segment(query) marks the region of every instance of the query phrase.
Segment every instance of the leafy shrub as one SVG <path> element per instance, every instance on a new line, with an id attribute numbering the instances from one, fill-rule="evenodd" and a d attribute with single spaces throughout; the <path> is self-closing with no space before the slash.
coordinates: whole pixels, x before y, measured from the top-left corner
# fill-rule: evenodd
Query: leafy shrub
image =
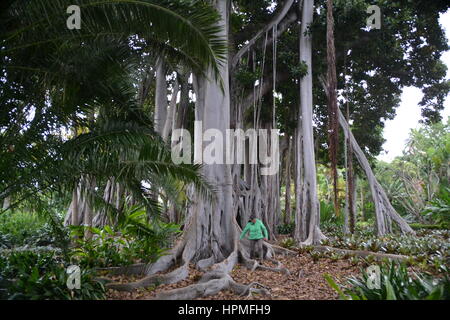
<path id="1" fill-rule="evenodd" d="M 290 223 L 288 224 L 282 224 L 277 226 L 277 230 L 279 234 L 292 234 L 294 232 L 295 224 L 296 223 Z"/>
<path id="2" fill-rule="evenodd" d="M 76 263 L 86 267 L 105 267 L 125 265 L 131 264 L 140 261 L 150 262 L 154 261 L 164 254 L 168 249 L 171 243 L 171 237 L 180 231 L 178 225 L 159 222 L 148 224 L 143 218 L 145 211 L 137 211 L 127 216 L 114 231 L 110 226 L 106 226 L 102 229 L 90 227 L 89 228 L 93 235 L 92 240 L 85 240 L 82 236 L 85 232 L 85 227 L 81 226 L 71 227 L 73 235 L 78 237 L 77 247 L 72 250 L 71 257 Z"/>
<path id="3" fill-rule="evenodd" d="M 99 267 L 106 267 L 133 264 L 133 257 L 128 253 L 130 252 L 122 249 L 130 245 L 130 239 L 112 231 L 111 227 L 107 226 L 103 229 L 89 227 L 94 236 L 91 240 L 84 240 L 81 236 L 84 232 L 84 227 L 77 227 L 73 228 L 73 235 L 79 234 L 76 247 L 70 251 L 70 258 L 72 262 L 86 268 Z"/>
<path id="4" fill-rule="evenodd" d="M 8 247 L 17 246 L 22 246 L 26 244 L 32 244 L 31 242 L 40 234 L 42 234 L 42 229 L 46 222 L 35 214 L 23 212 L 16 211 L 16 212 L 9 211 L 0 215 L 0 235 L 8 238 Z"/>
<path id="5" fill-rule="evenodd" d="M 450 187 L 444 186 L 446 185 L 441 185 L 438 193 L 435 198 L 431 201 L 429 203 L 425 208 L 423 213 L 427 218 L 431 220 L 436 224 L 441 225 L 445 228 L 450 227 Z"/>
<path id="6" fill-rule="evenodd" d="M 360 231 L 352 235 L 345 235 L 341 231 L 330 234 L 327 241 L 327 245 L 339 248 L 353 250 L 366 250 L 376 252 L 405 255 L 412 257 L 413 264 L 419 264 L 422 268 L 441 273 L 450 268 L 450 248 L 448 245 L 450 234 L 449 230 L 434 230 L 422 229 L 417 232 L 417 236 L 392 234 L 381 237 L 374 236 L 371 230 Z"/>
<path id="7" fill-rule="evenodd" d="M 342 299 L 363 300 L 450 300 L 450 280 L 447 276 L 441 279 L 436 279 L 422 273 L 410 275 L 405 265 L 399 265 L 393 262 L 380 266 L 380 284 L 379 288 L 368 285 L 369 274 L 363 269 L 361 276 L 348 278 L 348 285 L 339 288 L 334 282 L 331 277 L 327 276 L 326 279 L 330 285 L 337 291 Z"/>
<path id="8" fill-rule="evenodd" d="M 290 238 L 283 239 L 280 244 L 283 247 L 288 249 L 292 248 L 296 246 L 296 242 L 293 238 L 289 237 Z"/>
<path id="9" fill-rule="evenodd" d="M 67 288 L 67 276 L 66 269 L 68 266 L 56 252 L 49 251 L 45 252 L 20 251 L 10 253 L 0 258 L 0 298 L 13 300 L 17 299 L 26 300 L 49 299 L 56 300 L 89 299 L 105 299 L 105 289 L 102 283 L 95 280 L 93 271 L 88 269 L 82 269 L 81 274 L 81 288 L 72 290 Z"/>
<path id="10" fill-rule="evenodd" d="M 63 226 L 62 219 L 52 212 L 47 212 L 38 214 L 34 213 L 18 211 L 8 211 L 0 215 L 0 248 L 9 248 L 25 246 L 52 246 L 66 249 L 69 242 L 69 236 L 68 229 Z"/>
<path id="11" fill-rule="evenodd" d="M 429 224 L 413 223 L 409 223 L 410 227 L 415 230 L 425 229 L 436 230 L 447 229 L 448 227 L 447 225 L 443 223 L 439 224 Z"/>

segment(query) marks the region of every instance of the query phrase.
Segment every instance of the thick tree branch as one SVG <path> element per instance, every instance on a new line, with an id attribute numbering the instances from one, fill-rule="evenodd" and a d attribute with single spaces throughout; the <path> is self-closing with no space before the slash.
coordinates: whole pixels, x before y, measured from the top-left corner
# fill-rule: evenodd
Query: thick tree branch
<path id="1" fill-rule="evenodd" d="M 297 14 L 295 11 L 291 14 L 288 17 L 283 23 L 280 22 L 286 17 L 292 6 L 295 0 L 287 0 L 283 7 L 277 15 L 262 29 L 245 45 L 236 53 L 231 61 L 231 68 L 234 69 L 237 65 L 242 57 L 249 49 L 253 47 L 258 39 L 276 25 L 278 25 L 278 35 L 282 34 L 289 26 L 292 23 L 298 19 Z M 273 41 L 268 41 L 269 45 Z"/>
<path id="2" fill-rule="evenodd" d="M 273 81 L 264 81 L 261 89 L 257 91 L 257 96 L 255 97 L 253 93 L 248 94 L 242 101 L 243 111 L 244 114 L 249 107 L 253 105 L 254 98 L 256 101 L 272 90 L 273 86 Z M 276 80 L 277 84 L 286 81 L 290 79 L 290 74 L 287 72 L 277 72 L 277 76 Z M 265 78 L 269 77 L 269 75 L 266 75 Z"/>

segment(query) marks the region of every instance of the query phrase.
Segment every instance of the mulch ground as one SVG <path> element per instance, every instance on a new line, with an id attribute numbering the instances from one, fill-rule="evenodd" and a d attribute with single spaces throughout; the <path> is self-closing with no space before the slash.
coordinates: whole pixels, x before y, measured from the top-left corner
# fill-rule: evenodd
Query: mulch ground
<path id="1" fill-rule="evenodd" d="M 348 276 L 360 274 L 359 267 L 352 265 L 347 259 L 335 260 L 322 258 L 315 262 L 308 253 L 303 253 L 296 256 L 279 256 L 275 258 L 282 262 L 283 266 L 289 269 L 291 275 L 286 275 L 271 271 L 259 270 L 251 271 L 241 265 L 236 265 L 232 272 L 232 276 L 235 281 L 244 284 L 249 284 L 253 282 L 257 282 L 269 288 L 271 296 L 254 295 L 247 297 L 241 297 L 234 294 L 230 291 L 223 291 L 213 296 L 200 299 L 205 300 L 241 300 L 248 299 L 255 300 L 264 299 L 287 300 L 331 300 L 338 299 L 338 295 L 328 284 L 324 278 L 324 274 L 329 274 L 334 278 L 337 283 L 343 283 Z M 191 267 L 190 277 L 178 283 L 169 285 L 161 285 L 155 288 L 140 289 L 130 293 L 112 290 L 108 290 L 107 297 L 114 300 L 118 299 L 125 300 L 141 300 L 150 299 L 158 293 L 162 291 L 184 287 L 196 283 L 203 273 Z M 137 280 L 138 278 L 119 276 L 111 278 L 122 283 Z M 270 262 L 265 262 L 266 266 L 270 266 Z"/>

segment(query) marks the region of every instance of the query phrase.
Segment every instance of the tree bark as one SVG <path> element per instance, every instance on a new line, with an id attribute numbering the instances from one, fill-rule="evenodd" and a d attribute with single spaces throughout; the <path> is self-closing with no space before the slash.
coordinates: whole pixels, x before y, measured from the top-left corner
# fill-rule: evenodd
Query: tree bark
<path id="1" fill-rule="evenodd" d="M 309 71 L 300 81 L 300 101 L 301 129 L 303 145 L 304 189 L 304 196 L 302 200 L 304 209 L 301 216 L 305 216 L 308 221 L 307 234 L 301 238 L 306 238 L 303 244 L 317 244 L 325 237 L 320 230 L 320 212 L 317 191 L 316 171 L 314 145 L 313 128 L 312 126 L 313 122 L 312 112 L 313 108 L 312 91 L 312 34 L 308 32 L 308 27 L 313 22 L 314 0 L 303 0 L 302 20 L 300 38 L 300 62 L 305 62 Z"/>
<path id="2" fill-rule="evenodd" d="M 376 227 L 378 236 L 382 236 L 393 231 L 389 228 L 389 224 L 392 220 L 397 223 L 402 233 L 408 233 L 415 234 L 414 230 L 407 223 L 395 210 L 390 203 L 388 198 L 380 184 L 378 182 L 363 152 L 357 143 L 353 135 L 343 114 L 339 108 L 339 122 L 345 134 L 345 138 L 349 140 L 352 145 L 353 151 L 358 161 L 365 172 L 371 191 L 373 200 L 375 205 L 376 221 Z"/>
<path id="3" fill-rule="evenodd" d="M 167 115 L 167 93 L 166 74 L 166 70 L 165 63 L 162 57 L 158 57 L 156 65 L 156 78 L 155 101 L 154 123 L 155 131 L 161 135 L 163 131 Z"/>
<path id="4" fill-rule="evenodd" d="M 281 272 L 290 273 L 279 264 L 275 267 L 268 267 L 248 258 L 248 254 L 246 241 L 240 242 L 239 237 L 240 229 L 235 219 L 233 204 L 232 178 L 230 164 L 204 163 L 202 170 L 204 178 L 216 188 L 216 198 L 214 202 L 207 202 L 198 194 L 193 195 L 193 203 L 189 209 L 187 221 L 183 237 L 178 245 L 173 248 L 169 255 L 164 256 L 154 263 L 141 268 L 147 276 L 141 280 L 127 284 L 108 284 L 107 287 L 119 290 L 132 290 L 139 287 L 144 287 L 157 283 L 177 283 L 189 275 L 189 264 L 194 262 L 198 269 L 206 271 L 199 283 L 183 288 L 167 291 L 158 295 L 155 299 L 191 299 L 216 293 L 221 290 L 228 289 L 244 294 L 252 291 L 264 294 L 264 289 L 253 288 L 253 284 L 246 286 L 235 283 L 229 275 L 236 263 L 240 260 L 249 268 L 258 268 Z M 202 133 L 209 129 L 219 130 L 223 135 L 230 124 L 230 96 L 228 79 L 228 61 L 220 65 L 220 75 L 223 81 L 223 88 L 215 81 L 211 69 L 206 72 L 206 77 L 197 75 L 193 78 L 197 97 L 195 115 L 197 120 L 202 121 Z M 228 26 L 230 7 L 230 0 L 217 0 L 213 2 L 222 19 L 220 23 L 224 28 L 221 33 L 225 39 L 228 35 Z M 199 162 L 202 151 L 206 149 L 204 145 L 194 151 L 194 161 Z M 265 256 L 270 259 L 274 250 L 265 242 Z M 160 275 L 155 273 L 166 271 L 173 266 L 177 266 L 174 270 L 166 274 Z"/>
<path id="5" fill-rule="evenodd" d="M 239 61 L 245 53 L 253 47 L 258 39 L 267 32 L 275 26 L 281 23 L 282 20 L 284 19 L 291 8 L 295 0 L 286 0 L 280 12 L 262 29 L 251 39 L 236 53 L 231 62 L 232 69 L 236 67 Z M 285 30 L 286 27 L 282 28 L 281 31 L 282 32 L 286 31 Z M 295 16 L 292 22 L 297 20 Z"/>
<path id="6" fill-rule="evenodd" d="M 286 161 L 285 166 L 285 184 L 286 188 L 285 195 L 285 208 L 284 223 L 288 225 L 291 221 L 291 168 L 292 146 L 292 142 L 290 138 L 290 136 L 287 137 L 288 141 L 288 147 L 286 152 L 285 161 Z"/>

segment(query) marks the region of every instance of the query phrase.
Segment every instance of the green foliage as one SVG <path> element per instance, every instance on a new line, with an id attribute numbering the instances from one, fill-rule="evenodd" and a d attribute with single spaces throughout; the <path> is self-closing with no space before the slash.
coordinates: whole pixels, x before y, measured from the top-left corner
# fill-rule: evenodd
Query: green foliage
<path id="1" fill-rule="evenodd" d="M 365 250 L 375 252 L 395 254 L 411 256 L 410 264 L 418 265 L 420 268 L 440 273 L 445 273 L 450 267 L 450 247 L 447 245 L 450 237 L 450 232 L 446 230 L 421 229 L 417 231 L 417 236 L 405 235 L 387 235 L 380 238 L 373 235 L 373 230 L 370 228 L 359 231 L 352 235 L 346 235 L 341 231 L 330 234 L 327 240 L 324 244 L 339 248 L 353 250 Z"/>
<path id="2" fill-rule="evenodd" d="M 392 263 L 380 265 L 380 285 L 378 289 L 372 285 L 368 285 L 369 274 L 363 269 L 361 276 L 349 278 L 348 283 L 342 291 L 336 284 L 331 282 L 329 277 L 327 280 L 330 284 L 339 294 L 342 299 L 363 300 L 450 300 L 450 280 L 447 275 L 443 278 L 434 278 L 428 275 L 421 273 L 409 273 L 405 265 L 401 265 L 391 262 Z"/>
<path id="3" fill-rule="evenodd" d="M 122 236 L 112 231 L 109 226 L 105 226 L 105 228 L 101 229 L 90 227 L 87 228 L 94 234 L 93 240 L 85 240 L 81 237 L 85 232 L 85 227 L 73 227 L 72 236 L 78 236 L 77 245 L 70 253 L 71 261 L 83 267 L 104 267 L 126 265 L 133 263 L 133 257 L 130 252 L 122 249 L 129 246 L 129 242 L 128 238 Z"/>
<path id="4" fill-rule="evenodd" d="M 281 241 L 280 245 L 285 248 L 290 249 L 295 247 L 296 245 L 296 240 L 290 237 L 288 238 L 286 238 Z"/>
<path id="5" fill-rule="evenodd" d="M 350 300 L 348 296 L 343 292 L 339 285 L 335 282 L 330 274 L 324 274 L 324 277 L 327 282 L 330 286 L 332 288 L 339 294 L 340 299 L 345 300 Z"/>
<path id="6" fill-rule="evenodd" d="M 384 188 L 394 207 L 412 221 L 421 223 L 430 222 L 436 224 L 449 222 L 450 206 L 450 193 L 448 184 L 449 178 L 450 144 L 450 119 L 445 123 L 436 123 L 432 125 L 425 125 L 416 130 L 411 130 L 409 139 L 401 157 L 397 157 L 390 163 L 378 162 L 376 172 L 377 177 Z"/>
<path id="7" fill-rule="evenodd" d="M 56 252 L 49 251 L 40 253 L 29 251 L 14 252 L 0 256 L 0 298 L 5 299 L 35 300 L 50 299 L 62 300 L 97 299 L 105 299 L 105 289 L 103 285 L 94 279 L 95 274 L 90 269 L 81 269 L 81 288 L 71 290 L 66 287 L 67 277 L 66 269 L 68 266 Z"/>
<path id="8" fill-rule="evenodd" d="M 82 266 L 89 267 L 106 267 L 126 265 L 138 262 L 138 261 L 153 262 L 166 253 L 171 244 L 171 238 L 175 235 L 180 232 L 178 225 L 172 224 L 168 224 L 155 220 L 151 224 L 146 222 L 146 214 L 142 207 L 135 207 L 130 214 L 126 215 L 117 227 L 106 226 L 101 229 L 88 226 L 88 230 L 93 234 L 92 239 L 87 240 L 82 237 L 86 232 L 86 227 L 72 227 L 73 236 L 78 237 L 77 245 L 71 252 L 71 257 L 73 261 Z"/>
<path id="9" fill-rule="evenodd" d="M 292 222 L 288 224 L 281 224 L 277 226 L 277 230 L 279 234 L 287 235 L 288 234 L 292 234 L 294 230 L 295 226 L 295 224 L 296 223 Z"/>
<path id="10" fill-rule="evenodd" d="M 199 74 L 211 69 L 218 80 L 218 64 L 225 59 L 226 44 L 219 34 L 221 27 L 217 25 L 220 16 L 212 6 L 202 1 L 157 0 L 135 1 L 119 0 L 98 2 L 90 0 L 82 0 L 83 28 L 76 30 L 65 28 L 67 16 L 63 13 L 71 3 L 67 0 L 51 3 L 42 0 L 28 1 L 12 0 L 3 5 L 0 20 L 0 75 L 1 81 L 0 106 L 0 204 L 8 195 L 13 199 L 12 206 L 16 206 L 25 199 L 37 198 L 51 190 L 67 195 L 81 176 L 95 177 L 99 191 L 103 190 L 107 180 L 114 174 L 118 181 L 133 193 L 137 200 L 152 207 L 142 194 L 146 192 L 140 183 L 145 180 L 170 182 L 174 176 L 183 181 L 182 175 L 199 178 L 198 166 L 175 166 L 170 159 L 170 152 L 161 152 L 163 143 L 157 144 L 153 138 L 157 136 L 152 129 L 152 115 L 137 98 L 141 70 L 150 70 L 157 55 L 163 56 L 175 64 L 180 63 Z"/>
<path id="11" fill-rule="evenodd" d="M 48 234 L 48 229 L 44 219 L 33 213 L 30 213 L 18 211 L 12 212 L 12 210 L 0 215 L 0 234 L 4 239 L 4 241 L 0 241 L 0 247 L 22 246 L 28 244 L 36 244 L 38 245 L 44 242 L 52 242 L 51 235 Z"/>
<path id="12" fill-rule="evenodd" d="M 446 228 L 450 228 L 450 188 L 445 185 L 441 185 L 440 189 L 433 200 L 431 200 L 422 213 L 428 218 L 436 223 L 446 227 Z"/>
<path id="13" fill-rule="evenodd" d="M 63 226 L 62 219 L 55 214 L 48 211 L 44 213 L 40 212 L 34 212 L 12 211 L 10 210 L 0 215 L 0 249 L 9 249 L 17 247 L 44 247 L 48 246 L 61 249 L 63 256 L 67 258 L 68 248 L 70 240 L 69 237 L 69 231 L 67 227 Z"/>
<path id="14" fill-rule="evenodd" d="M 325 202 L 327 201 L 320 200 L 320 219 L 321 227 L 325 230 L 333 230 L 342 229 L 342 228 L 344 221 L 344 212 L 340 212 L 339 216 L 336 216 L 336 215 L 333 203 L 330 201 Z"/>
<path id="15" fill-rule="evenodd" d="M 250 71 L 244 68 L 239 68 L 236 72 L 236 78 L 242 86 L 246 87 L 250 87 L 254 86 L 255 81 L 259 79 L 261 76 L 261 71 L 258 67 L 255 71 Z"/>
<path id="16" fill-rule="evenodd" d="M 416 223 L 413 223 L 409 224 L 411 228 L 416 230 L 425 229 L 435 230 L 448 229 L 448 225 L 442 223 L 440 224 L 424 224 Z"/>

